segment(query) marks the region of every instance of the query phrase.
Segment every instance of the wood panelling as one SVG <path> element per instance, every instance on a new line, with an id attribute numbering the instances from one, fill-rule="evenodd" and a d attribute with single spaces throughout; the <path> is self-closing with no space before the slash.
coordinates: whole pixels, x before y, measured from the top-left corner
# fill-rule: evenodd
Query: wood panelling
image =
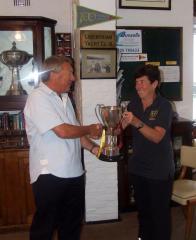
<path id="1" fill-rule="evenodd" d="M 13 149 L 7 150 L 1 150 L 0 153 L 0 231 L 4 229 L 21 228 L 24 226 L 28 226 L 31 222 L 34 209 L 34 205 L 32 192 L 29 178 L 28 161 L 28 150 L 22 149 L 23 150 L 17 149 L 19 150 Z"/>

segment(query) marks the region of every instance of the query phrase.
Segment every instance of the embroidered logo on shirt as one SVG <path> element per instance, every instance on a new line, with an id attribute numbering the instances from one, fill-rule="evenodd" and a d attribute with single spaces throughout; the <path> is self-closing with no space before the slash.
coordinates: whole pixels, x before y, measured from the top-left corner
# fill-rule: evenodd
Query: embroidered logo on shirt
<path id="1" fill-rule="evenodd" d="M 152 110 L 149 115 L 149 120 L 155 120 L 157 116 L 159 111 L 157 110 Z"/>

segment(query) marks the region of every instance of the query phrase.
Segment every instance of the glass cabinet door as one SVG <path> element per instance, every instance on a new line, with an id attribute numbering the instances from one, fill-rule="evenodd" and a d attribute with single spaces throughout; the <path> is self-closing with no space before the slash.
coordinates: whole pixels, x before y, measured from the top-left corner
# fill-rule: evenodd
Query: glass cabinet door
<path id="1" fill-rule="evenodd" d="M 43 17 L 11 16 L 0 16 L 0 98 L 4 96 L 12 96 L 10 97 L 27 95 L 38 85 L 39 79 L 39 70 L 41 70 L 41 66 L 44 59 L 54 54 L 55 50 L 55 32 L 54 28 L 57 21 L 55 20 Z"/>
<path id="2" fill-rule="evenodd" d="M 45 55 L 44 53 L 45 60 L 48 56 L 49 58 L 52 54 L 52 43 L 51 38 L 52 40 L 51 35 L 51 28 L 49 27 L 44 27 L 44 49 Z"/>
<path id="3" fill-rule="evenodd" d="M 23 31 L 0 31 L 0 77 L 1 81 L 0 82 L 0 96 L 8 95 L 13 80 L 14 81 L 20 81 L 21 86 L 27 94 L 31 91 L 35 84 L 35 80 L 33 78 L 34 65 L 33 48 L 33 32 L 29 30 Z M 28 58 L 27 60 L 27 56 L 29 56 L 33 56 Z M 23 54 L 29 54 L 26 56 Z M 14 93 L 9 95 L 15 95 Z M 20 52 L 22 55 L 19 55 Z"/>

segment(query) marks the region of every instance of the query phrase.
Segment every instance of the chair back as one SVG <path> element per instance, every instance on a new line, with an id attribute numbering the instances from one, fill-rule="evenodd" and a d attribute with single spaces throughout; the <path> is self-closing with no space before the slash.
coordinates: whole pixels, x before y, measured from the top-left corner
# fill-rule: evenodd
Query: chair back
<path id="1" fill-rule="evenodd" d="M 186 167 L 196 168 L 196 147 L 194 146 L 183 146 L 185 145 L 181 146 L 181 165 L 188 166 Z"/>

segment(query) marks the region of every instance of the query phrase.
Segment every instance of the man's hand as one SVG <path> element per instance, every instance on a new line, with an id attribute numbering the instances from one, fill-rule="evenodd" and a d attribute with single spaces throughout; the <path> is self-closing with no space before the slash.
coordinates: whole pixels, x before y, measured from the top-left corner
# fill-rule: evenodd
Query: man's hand
<path id="1" fill-rule="evenodd" d="M 92 150 L 91 149 L 91 153 L 96 156 L 97 156 L 99 151 L 99 146 L 94 146 Z"/>
<path id="2" fill-rule="evenodd" d="M 103 126 L 100 124 L 91 124 L 90 126 L 89 124 L 90 132 L 89 137 L 95 139 L 99 139 L 101 137 L 102 133 Z"/>

